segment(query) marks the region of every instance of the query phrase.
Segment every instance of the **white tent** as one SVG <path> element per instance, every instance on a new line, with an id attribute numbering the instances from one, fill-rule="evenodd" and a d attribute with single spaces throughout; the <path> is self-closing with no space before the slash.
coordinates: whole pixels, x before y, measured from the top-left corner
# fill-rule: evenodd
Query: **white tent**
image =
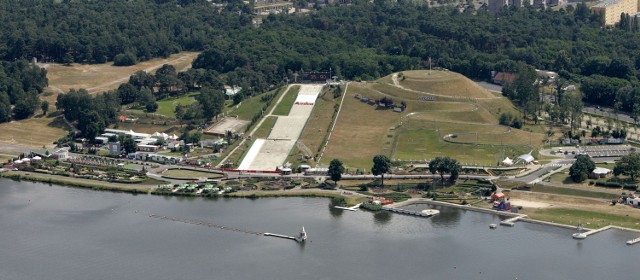
<path id="1" fill-rule="evenodd" d="M 530 154 L 525 154 L 518 157 L 518 160 L 520 160 L 524 161 L 524 163 L 528 164 L 534 161 L 535 160 L 533 156 Z"/>
<path id="2" fill-rule="evenodd" d="M 605 177 L 611 173 L 612 173 L 612 170 L 606 168 L 600 167 L 596 167 L 592 172 L 593 176 L 598 178 L 602 178 Z"/>
<path id="3" fill-rule="evenodd" d="M 508 157 L 507 157 L 501 162 L 505 165 L 509 166 L 513 164 L 513 160 Z"/>

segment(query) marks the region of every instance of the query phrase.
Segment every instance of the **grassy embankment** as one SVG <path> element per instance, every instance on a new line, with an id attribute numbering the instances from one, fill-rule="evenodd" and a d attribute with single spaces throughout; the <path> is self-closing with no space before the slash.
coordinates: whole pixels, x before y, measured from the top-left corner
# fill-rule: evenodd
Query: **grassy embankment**
<path id="1" fill-rule="evenodd" d="M 545 138 L 544 134 L 503 127 L 498 125 L 498 116 L 505 111 L 518 115 L 517 110 L 506 98 L 499 97 L 478 87 L 475 83 L 456 73 L 436 71 L 430 76 L 426 75 L 426 71 L 408 71 L 403 74 L 409 77 L 405 81 L 412 80 L 406 86 L 409 90 L 394 86 L 389 75 L 373 83 L 351 83 L 343 104 L 343 111 L 340 115 L 324 158 L 328 160 L 335 158 L 341 159 L 350 168 L 368 169 L 371 165 L 371 158 L 377 154 L 384 154 L 395 160 L 428 160 L 438 156 L 451 156 L 466 164 L 485 165 L 494 165 L 505 156 L 516 156 L 530 151 L 529 145 L 536 147 L 540 146 Z M 386 96 L 394 99 L 395 103 L 406 102 L 407 108 L 405 112 L 399 113 L 388 110 L 380 110 L 355 98 L 356 93 L 363 97 L 379 99 Z M 430 96 L 434 100 L 426 101 L 419 99 Z M 454 133 L 453 137 L 443 137 Z"/>
<path id="2" fill-rule="evenodd" d="M 289 113 L 298 95 L 300 88 L 299 84 L 295 86 L 292 86 L 285 94 L 285 95 L 281 101 L 278 105 L 274 110 L 272 114 L 275 115 L 283 116 L 287 116 Z"/>
<path id="3" fill-rule="evenodd" d="M 137 184 L 124 184 L 75 178 L 52 175 L 7 171 L 7 172 L 0 173 L 0 177 L 16 180 L 21 180 L 54 184 L 66 186 L 86 188 L 94 190 L 119 192 L 138 193 L 142 193 L 146 194 L 156 186 L 167 182 L 151 179 L 147 180 L 145 185 Z"/>
<path id="4" fill-rule="evenodd" d="M 533 210 L 527 213 L 530 218 L 538 220 L 559 223 L 569 225 L 575 225 L 582 223 L 586 228 L 595 229 L 610 225 L 618 226 L 635 229 L 640 229 L 640 224 L 638 218 L 636 217 L 620 215 L 584 210 L 563 208 L 551 208 L 547 209 L 541 209 Z M 630 211 L 636 209 L 629 209 Z"/>
<path id="5" fill-rule="evenodd" d="M 293 163 L 294 168 L 302 164 L 308 164 L 313 166 L 317 163 L 313 160 L 319 155 L 328 135 L 329 131 L 337 113 L 337 109 L 343 96 L 333 99 L 334 90 L 327 91 L 317 99 L 312 112 L 299 139 L 303 146 L 304 152 L 295 145 L 286 161 Z M 304 155 L 313 157 L 307 160 Z"/>

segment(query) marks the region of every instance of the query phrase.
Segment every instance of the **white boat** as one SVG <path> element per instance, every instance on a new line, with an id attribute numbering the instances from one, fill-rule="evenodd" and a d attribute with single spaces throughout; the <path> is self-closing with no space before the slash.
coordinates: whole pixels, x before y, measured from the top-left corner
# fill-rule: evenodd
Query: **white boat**
<path id="1" fill-rule="evenodd" d="M 295 238 L 296 241 L 301 243 L 306 241 L 307 239 L 307 234 L 303 225 L 301 232 L 300 232 L 298 237 Z"/>
<path id="2" fill-rule="evenodd" d="M 575 239 L 584 239 L 588 236 L 586 234 L 582 233 L 583 229 L 583 228 L 582 224 L 578 224 L 577 228 L 578 232 L 571 235 Z"/>

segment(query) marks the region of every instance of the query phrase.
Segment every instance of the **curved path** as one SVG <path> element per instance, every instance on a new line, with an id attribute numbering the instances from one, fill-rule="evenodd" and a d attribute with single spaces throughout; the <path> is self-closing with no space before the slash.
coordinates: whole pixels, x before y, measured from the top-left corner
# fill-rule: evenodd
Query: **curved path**
<path id="1" fill-rule="evenodd" d="M 398 78 L 398 73 L 393 73 L 392 76 L 393 85 L 391 86 L 394 86 L 403 90 L 421 94 L 445 98 L 461 99 L 480 100 L 485 100 L 500 99 L 504 97 L 493 96 L 495 97 L 465 97 L 446 95 L 436 94 L 424 92 L 404 87 L 399 83 Z"/>

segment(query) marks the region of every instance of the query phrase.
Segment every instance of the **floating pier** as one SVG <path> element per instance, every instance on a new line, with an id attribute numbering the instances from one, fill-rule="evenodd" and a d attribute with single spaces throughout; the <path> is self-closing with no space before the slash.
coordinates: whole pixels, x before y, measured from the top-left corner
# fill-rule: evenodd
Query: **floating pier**
<path id="1" fill-rule="evenodd" d="M 630 240 L 629 240 L 625 243 L 628 245 L 633 245 L 639 243 L 640 243 L 640 237 Z"/>
<path id="2" fill-rule="evenodd" d="M 430 217 L 440 213 L 438 212 L 440 211 L 433 209 L 427 209 L 420 212 L 403 209 L 400 208 L 388 207 L 383 206 L 382 209 L 388 211 L 403 214 L 416 216 L 423 217 Z"/>
<path id="3" fill-rule="evenodd" d="M 265 233 L 262 235 L 267 236 L 269 236 L 281 238 L 287 239 L 296 240 L 296 237 L 284 235 L 272 233 Z"/>
<path id="4" fill-rule="evenodd" d="M 353 211 L 357 211 L 362 203 L 360 203 L 356 205 L 351 207 L 335 206 L 333 207 L 335 208 L 344 210 Z"/>
<path id="5" fill-rule="evenodd" d="M 514 225 L 515 227 L 515 222 L 521 219 L 522 218 L 526 217 L 526 215 L 520 215 L 515 217 L 514 217 L 504 220 L 500 222 L 500 225 L 513 227 Z"/>
<path id="6" fill-rule="evenodd" d="M 585 237 L 587 237 L 594 234 L 610 229 L 614 227 L 614 226 L 609 225 L 601 228 L 592 230 L 582 233 Z"/>
<path id="7" fill-rule="evenodd" d="M 307 235 L 306 231 L 303 226 L 302 229 L 298 237 L 284 235 L 272 233 L 265 233 L 262 235 L 267 236 L 275 237 L 293 240 L 299 243 L 305 242 L 307 239 Z"/>

